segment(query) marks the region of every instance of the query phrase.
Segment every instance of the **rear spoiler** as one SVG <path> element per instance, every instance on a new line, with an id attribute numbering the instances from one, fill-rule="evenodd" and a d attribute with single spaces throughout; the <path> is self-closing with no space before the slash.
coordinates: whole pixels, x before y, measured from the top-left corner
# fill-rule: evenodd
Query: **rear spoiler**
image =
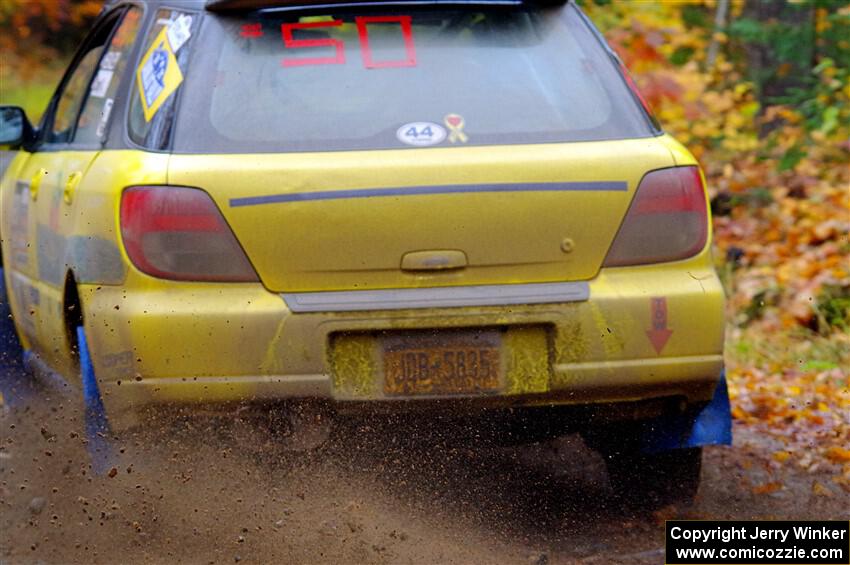
<path id="1" fill-rule="evenodd" d="M 420 6 L 438 5 L 445 6 L 489 6 L 556 5 L 565 4 L 571 0 L 368 0 L 364 1 L 352 0 L 207 0 L 205 7 L 207 11 L 218 12 L 227 12 L 269 10 L 291 10 L 300 8 L 335 7 L 344 6 L 348 7 L 357 6 L 375 6 L 387 4 L 405 6 L 415 5 Z"/>

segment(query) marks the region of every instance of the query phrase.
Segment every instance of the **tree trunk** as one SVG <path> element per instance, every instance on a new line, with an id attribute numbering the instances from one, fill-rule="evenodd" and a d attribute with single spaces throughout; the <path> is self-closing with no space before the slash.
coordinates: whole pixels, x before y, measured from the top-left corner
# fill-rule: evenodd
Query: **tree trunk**
<path id="1" fill-rule="evenodd" d="M 710 70 L 714 66 L 719 50 L 720 45 L 716 35 L 725 28 L 727 15 L 729 4 L 729 0 L 718 0 L 715 16 L 712 38 L 708 51 L 706 62 L 707 69 Z"/>

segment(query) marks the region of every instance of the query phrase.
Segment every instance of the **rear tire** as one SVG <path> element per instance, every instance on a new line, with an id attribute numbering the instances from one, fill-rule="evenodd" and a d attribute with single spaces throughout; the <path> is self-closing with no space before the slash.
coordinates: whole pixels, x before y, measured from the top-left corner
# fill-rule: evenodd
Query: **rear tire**
<path id="1" fill-rule="evenodd" d="M 605 457 L 611 485 L 617 497 L 626 503 L 640 508 L 655 509 L 670 504 L 691 504 L 699 488 L 702 457 L 702 447 L 673 450 L 654 454 L 630 453 L 611 453 Z"/>

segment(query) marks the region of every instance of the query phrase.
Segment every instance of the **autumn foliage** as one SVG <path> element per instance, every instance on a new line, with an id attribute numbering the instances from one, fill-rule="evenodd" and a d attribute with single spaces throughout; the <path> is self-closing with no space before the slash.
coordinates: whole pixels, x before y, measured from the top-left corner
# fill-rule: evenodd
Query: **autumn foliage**
<path id="1" fill-rule="evenodd" d="M 764 21 L 752 20 L 753 3 L 732 2 L 723 24 L 715 25 L 717 0 L 689 2 L 584 2 L 584 6 L 623 59 L 664 128 L 689 147 L 705 169 L 714 215 L 715 259 L 726 285 L 728 298 L 727 371 L 736 422 L 770 437 L 780 446 L 769 465 L 797 465 L 810 471 L 834 469 L 834 485 L 818 484 L 814 494 L 828 496 L 850 490 L 850 232 L 850 2 L 801 1 L 785 6 L 786 13 Z M 765 494 L 783 488 L 780 483 L 757 486 Z M 767 68 L 752 68 L 757 60 L 772 62 Z M 713 62 L 706 59 L 714 42 L 717 55 Z"/>
<path id="2" fill-rule="evenodd" d="M 100 11 L 103 4 L 102 0 L 0 0 L 0 51 L 2 58 L 0 69 L 0 81 L 29 81 L 36 77 L 47 68 L 52 69 L 66 62 L 83 36 L 89 24 Z"/>

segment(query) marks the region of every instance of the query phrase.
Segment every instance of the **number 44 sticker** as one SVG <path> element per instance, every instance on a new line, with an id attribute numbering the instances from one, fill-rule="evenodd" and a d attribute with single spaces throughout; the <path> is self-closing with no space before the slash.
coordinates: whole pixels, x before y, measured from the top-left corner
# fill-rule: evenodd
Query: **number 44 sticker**
<path id="1" fill-rule="evenodd" d="M 446 139 L 447 133 L 445 129 L 438 124 L 429 122 L 413 122 L 401 126 L 397 131 L 397 138 L 402 142 L 414 146 L 427 146 L 439 144 Z"/>

